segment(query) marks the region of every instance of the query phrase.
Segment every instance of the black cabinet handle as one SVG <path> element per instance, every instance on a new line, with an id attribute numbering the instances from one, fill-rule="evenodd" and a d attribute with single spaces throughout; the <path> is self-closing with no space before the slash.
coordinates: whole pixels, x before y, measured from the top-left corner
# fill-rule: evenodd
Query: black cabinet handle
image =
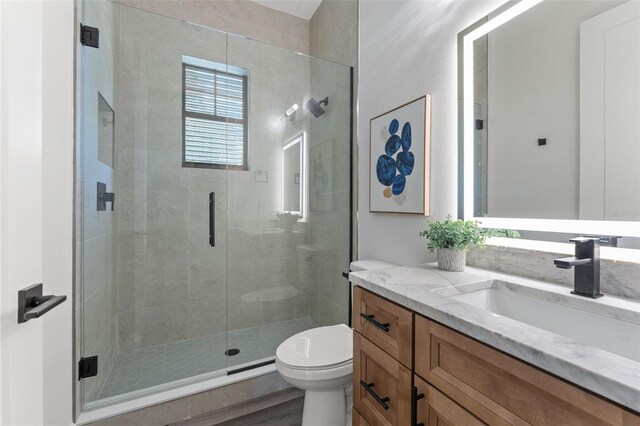
<path id="1" fill-rule="evenodd" d="M 372 324 L 376 327 L 384 331 L 385 332 L 389 332 L 390 323 L 381 323 L 376 320 L 375 319 L 374 315 L 365 315 L 364 313 L 360 313 L 360 316 Z"/>
<path id="2" fill-rule="evenodd" d="M 374 383 L 367 384 L 365 381 L 361 380 L 360 379 L 360 383 L 373 398 L 386 410 L 388 410 L 389 406 L 387 403 L 389 402 L 389 398 L 388 397 L 382 398 L 378 396 L 372 388 L 374 387 Z"/>
<path id="3" fill-rule="evenodd" d="M 215 247 L 215 192 L 211 192 L 209 195 L 209 242 L 210 246 Z"/>
<path id="4" fill-rule="evenodd" d="M 418 394 L 418 390 L 416 386 L 413 386 L 412 388 L 411 403 L 412 401 L 411 416 L 411 425 L 414 426 L 424 426 L 424 424 L 422 423 L 417 423 L 417 401 L 425 397 L 426 396 L 422 393 Z"/>

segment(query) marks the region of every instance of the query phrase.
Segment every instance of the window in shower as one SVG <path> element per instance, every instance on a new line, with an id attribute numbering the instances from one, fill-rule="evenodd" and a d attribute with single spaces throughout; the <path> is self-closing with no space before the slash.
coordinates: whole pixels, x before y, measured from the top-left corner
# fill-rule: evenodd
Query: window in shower
<path id="1" fill-rule="evenodd" d="M 183 61 L 183 167 L 202 167 L 247 170 L 247 71 L 239 68 L 231 70 L 226 65 L 200 59 L 184 56 Z"/>

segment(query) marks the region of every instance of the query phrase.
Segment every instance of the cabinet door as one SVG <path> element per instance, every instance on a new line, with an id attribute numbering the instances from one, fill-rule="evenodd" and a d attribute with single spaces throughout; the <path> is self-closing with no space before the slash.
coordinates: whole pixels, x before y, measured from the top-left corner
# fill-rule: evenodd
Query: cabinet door
<path id="1" fill-rule="evenodd" d="M 640 425 L 640 417 L 590 393 L 449 328 L 422 317 L 416 316 L 415 344 L 416 352 L 415 372 L 484 422 L 491 424 L 508 424 L 561 425 L 565 426 L 576 425 Z"/>
<path id="2" fill-rule="evenodd" d="M 371 425 L 406 426 L 410 425 L 411 403 L 411 372 L 406 367 L 355 331 L 354 336 L 354 376 L 353 393 L 354 405 L 363 418 Z"/>
<path id="3" fill-rule="evenodd" d="M 370 426 L 370 425 L 360 414 L 356 409 L 354 406 L 352 409 L 352 426 Z"/>
<path id="4" fill-rule="evenodd" d="M 481 426 L 486 424 L 477 418 L 426 382 L 414 374 L 414 385 L 416 389 L 417 399 L 415 403 L 416 417 L 416 424 L 422 424 L 426 426 L 441 426 L 445 425 L 458 426 Z"/>
<path id="5" fill-rule="evenodd" d="M 356 331 L 381 348 L 408 368 L 412 368 L 413 342 L 413 313 L 405 308 L 356 286 L 354 290 L 353 315 L 353 326 Z"/>

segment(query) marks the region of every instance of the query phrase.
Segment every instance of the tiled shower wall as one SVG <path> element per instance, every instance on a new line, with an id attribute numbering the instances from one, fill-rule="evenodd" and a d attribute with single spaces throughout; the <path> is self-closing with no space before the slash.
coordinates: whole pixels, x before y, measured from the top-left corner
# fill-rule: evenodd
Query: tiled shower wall
<path id="1" fill-rule="evenodd" d="M 305 130 L 307 119 L 281 123 L 277 118 L 293 103 L 302 104 L 309 82 L 309 59 L 280 49 L 267 47 L 252 41 L 231 36 L 228 41 L 225 34 L 121 6 L 120 75 L 116 151 L 116 188 L 119 212 L 117 245 L 118 317 L 120 351 L 126 351 L 174 341 L 220 333 L 228 329 L 243 328 L 277 320 L 307 316 L 307 291 L 299 280 L 295 247 L 305 241 L 304 231 L 288 234 L 273 232 L 274 211 L 280 206 L 280 155 L 283 142 Z M 250 171 L 182 168 L 182 54 L 249 69 Z M 296 285 L 297 295 L 279 304 L 259 302 L 263 289 Z M 210 248 L 208 238 L 208 192 L 216 192 L 216 246 Z M 255 182 L 254 171 L 268 172 L 268 183 Z"/>
<path id="2" fill-rule="evenodd" d="M 309 160 L 313 161 L 318 149 L 322 150 L 320 145 L 331 144 L 332 184 L 329 189 L 331 201 L 326 205 L 321 204 L 319 209 L 310 208 L 309 221 L 311 232 L 311 249 L 314 253 L 312 260 L 310 311 L 312 317 L 319 325 L 329 325 L 348 321 L 348 282 L 341 274 L 349 270 L 349 240 L 350 190 L 349 186 L 350 160 L 349 155 L 351 139 L 349 133 L 350 117 L 348 113 L 351 91 L 347 67 L 338 67 L 328 62 L 312 59 L 311 72 L 311 95 L 317 99 L 329 98 L 327 113 L 317 119 L 312 119 L 310 125 Z M 310 21 L 310 55 L 354 67 L 354 115 L 355 111 L 355 93 L 357 70 L 357 38 L 358 2 L 354 1 L 323 1 Z"/>

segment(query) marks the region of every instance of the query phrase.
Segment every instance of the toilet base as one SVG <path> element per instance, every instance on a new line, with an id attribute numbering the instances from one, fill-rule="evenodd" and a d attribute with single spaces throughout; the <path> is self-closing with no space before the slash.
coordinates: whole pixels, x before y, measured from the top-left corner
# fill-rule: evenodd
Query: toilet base
<path id="1" fill-rule="evenodd" d="M 341 426 L 345 425 L 346 419 L 346 410 L 345 389 L 341 388 L 336 390 L 322 391 L 306 390 L 305 395 L 303 414 L 302 426 Z"/>

